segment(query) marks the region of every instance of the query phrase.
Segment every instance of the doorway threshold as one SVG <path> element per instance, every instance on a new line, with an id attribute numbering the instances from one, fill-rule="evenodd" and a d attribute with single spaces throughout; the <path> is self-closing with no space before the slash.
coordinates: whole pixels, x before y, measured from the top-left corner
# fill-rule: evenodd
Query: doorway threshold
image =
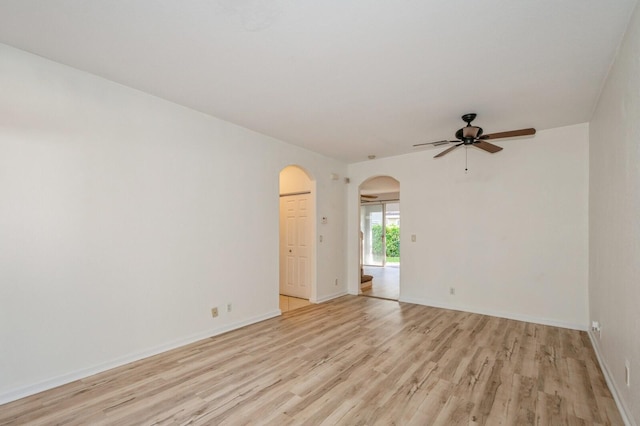
<path id="1" fill-rule="evenodd" d="M 387 297 L 380 296 L 369 294 L 362 293 L 358 296 L 373 298 L 378 299 L 391 301 L 398 302 L 398 299 Z"/>

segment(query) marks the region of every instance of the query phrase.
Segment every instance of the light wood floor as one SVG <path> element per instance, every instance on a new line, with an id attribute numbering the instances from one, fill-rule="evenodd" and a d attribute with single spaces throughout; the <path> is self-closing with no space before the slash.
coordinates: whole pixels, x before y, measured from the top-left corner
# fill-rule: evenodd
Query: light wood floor
<path id="1" fill-rule="evenodd" d="M 597 363 L 587 335 L 577 331 L 365 297 L 346 296 L 327 303 L 300 308 L 273 319 L 209 339 L 5 405 L 0 407 L 0 424 L 136 424 L 252 424 L 327 424 L 440 425 L 469 424 L 548 425 L 623 424 Z"/>
<path id="2" fill-rule="evenodd" d="M 279 296 L 279 307 L 282 313 L 294 310 L 311 304 L 309 300 L 290 296 L 286 296 L 281 294 Z"/>
<path id="3" fill-rule="evenodd" d="M 364 266 L 364 273 L 373 276 L 372 285 L 370 289 L 362 290 L 362 295 L 372 297 L 376 297 L 386 299 L 395 300 L 399 300 L 399 265 L 397 265 L 383 267 L 371 266 Z"/>

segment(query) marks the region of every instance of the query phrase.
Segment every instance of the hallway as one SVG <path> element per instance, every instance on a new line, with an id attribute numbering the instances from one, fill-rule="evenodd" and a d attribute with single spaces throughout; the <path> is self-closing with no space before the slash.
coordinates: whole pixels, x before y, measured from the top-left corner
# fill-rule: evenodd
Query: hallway
<path id="1" fill-rule="evenodd" d="M 372 287 L 373 288 L 361 291 L 363 296 L 373 297 L 385 299 L 398 300 L 399 296 L 399 273 L 400 269 L 399 264 L 388 264 L 384 267 L 372 266 L 364 266 L 364 273 L 373 276 Z"/>

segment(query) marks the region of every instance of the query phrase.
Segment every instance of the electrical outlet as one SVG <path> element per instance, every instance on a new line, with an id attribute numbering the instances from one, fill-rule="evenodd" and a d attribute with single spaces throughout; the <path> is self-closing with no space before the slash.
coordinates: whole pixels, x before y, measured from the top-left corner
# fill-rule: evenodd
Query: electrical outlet
<path id="1" fill-rule="evenodd" d="M 450 287 L 449 292 L 450 295 L 455 295 L 455 289 L 454 287 Z"/>
<path id="2" fill-rule="evenodd" d="M 211 309 L 211 314 L 213 318 L 217 317 L 218 315 L 218 309 L 219 308 L 215 307 Z"/>
<path id="3" fill-rule="evenodd" d="M 629 360 L 625 360 L 625 384 L 628 386 L 626 387 L 630 387 L 630 364 Z"/>
<path id="4" fill-rule="evenodd" d="M 231 312 L 232 310 L 232 305 L 231 303 L 227 303 L 226 307 L 227 311 L 227 312 Z"/>

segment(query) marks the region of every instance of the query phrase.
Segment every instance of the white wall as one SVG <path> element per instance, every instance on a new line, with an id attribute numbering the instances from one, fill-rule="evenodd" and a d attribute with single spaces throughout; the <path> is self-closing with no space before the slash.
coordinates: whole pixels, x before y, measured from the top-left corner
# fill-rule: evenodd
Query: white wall
<path id="1" fill-rule="evenodd" d="M 590 252 L 589 273 L 590 318 L 602 324 L 601 338 L 592 333 L 594 344 L 601 357 L 601 362 L 612 383 L 614 391 L 622 404 L 631 424 L 640 423 L 640 174 L 640 9 L 636 9 L 605 86 L 590 125 Z M 625 360 L 631 364 L 631 388 L 625 385 Z"/>
<path id="2" fill-rule="evenodd" d="M 279 185 L 279 194 L 290 194 L 302 192 L 312 192 L 312 179 L 300 167 L 291 165 L 285 168 L 280 172 Z"/>
<path id="3" fill-rule="evenodd" d="M 335 219 L 319 227 L 325 239 L 317 248 L 317 295 L 322 301 L 345 291 L 344 241 L 345 182 L 331 180 L 331 173 L 346 174 L 344 164 L 140 92 L 0 44 L 0 351 L 0 403 L 115 365 L 248 323 L 278 314 L 278 182 L 280 169 L 292 163 L 306 168 L 316 178 L 317 217 L 328 216 Z M 210 307 L 220 306 L 220 317 L 211 319 Z M 223 308 L 228 301 L 234 304 L 229 314 Z"/>
<path id="4" fill-rule="evenodd" d="M 358 185 L 373 175 L 389 175 L 399 180 L 401 189 L 401 301 L 453 308 L 581 329 L 587 327 L 588 189 L 588 124 L 541 131 L 533 138 L 495 142 L 505 150 L 491 155 L 472 147 L 468 150 L 469 172 L 465 174 L 465 150 L 461 148 L 439 159 L 431 158 L 441 150 L 429 150 L 407 155 L 349 165 L 350 184 L 348 199 L 349 215 L 348 219 L 349 291 L 356 294 L 358 278 Z M 449 287 L 455 287 L 456 296 L 449 296 Z M 411 242 L 411 234 L 417 235 L 417 242 Z"/>

